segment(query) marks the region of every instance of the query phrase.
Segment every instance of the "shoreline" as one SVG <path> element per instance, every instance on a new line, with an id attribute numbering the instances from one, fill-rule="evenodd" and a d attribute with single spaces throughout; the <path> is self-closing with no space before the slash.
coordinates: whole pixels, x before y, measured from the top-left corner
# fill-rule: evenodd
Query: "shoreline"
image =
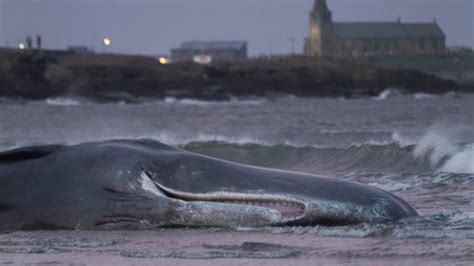
<path id="1" fill-rule="evenodd" d="M 353 61 L 344 61 L 332 59 L 319 59 L 300 56 L 249 59 L 232 63 L 225 63 L 206 65 L 199 65 L 192 63 L 177 63 L 162 65 L 153 57 L 130 55 L 108 54 L 76 54 L 63 51 L 0 49 L 0 97 L 21 98 L 28 100 L 37 100 L 65 96 L 76 96 L 89 98 L 99 102 L 112 102 L 117 101 L 134 102 L 138 98 L 150 98 L 163 99 L 173 97 L 178 99 L 189 98 L 204 100 L 229 100 L 236 97 L 264 97 L 285 94 L 301 97 L 342 97 L 349 98 L 369 96 L 376 96 L 388 89 L 396 89 L 404 93 L 419 93 L 442 94 L 462 88 L 454 81 L 418 71 L 391 69 L 359 64 Z"/>

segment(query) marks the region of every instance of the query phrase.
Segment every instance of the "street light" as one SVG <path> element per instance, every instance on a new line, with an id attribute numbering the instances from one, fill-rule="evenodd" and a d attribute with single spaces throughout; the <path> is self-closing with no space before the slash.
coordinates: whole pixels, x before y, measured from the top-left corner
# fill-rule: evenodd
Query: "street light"
<path id="1" fill-rule="evenodd" d="M 109 38 L 105 37 L 103 40 L 104 47 L 105 46 L 110 46 L 111 44 L 111 42 Z"/>
<path id="2" fill-rule="evenodd" d="M 160 63 L 161 64 L 169 64 L 170 62 L 171 61 L 167 58 L 163 56 L 162 56 L 158 58 L 158 60 Z"/>
<path id="3" fill-rule="evenodd" d="M 18 48 L 22 50 L 25 49 L 25 45 L 23 43 L 19 43 L 18 46 Z"/>
<path id="4" fill-rule="evenodd" d="M 108 37 L 104 37 L 106 38 L 103 38 L 102 42 L 104 46 L 103 47 L 103 52 L 105 53 L 107 47 L 111 45 L 111 41 Z"/>

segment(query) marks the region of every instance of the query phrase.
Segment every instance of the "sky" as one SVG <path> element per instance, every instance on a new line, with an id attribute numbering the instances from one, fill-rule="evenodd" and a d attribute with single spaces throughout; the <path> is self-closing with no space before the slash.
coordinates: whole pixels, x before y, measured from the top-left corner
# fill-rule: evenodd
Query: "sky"
<path id="1" fill-rule="evenodd" d="M 106 49 L 110 52 L 155 55 L 168 55 L 172 48 L 187 40 L 247 40 L 250 55 L 279 54 L 291 53 L 294 48 L 297 53 L 302 53 L 304 40 L 307 35 L 309 22 L 309 13 L 313 5 L 313 0 L 0 0 L 0 46 L 17 46 L 19 42 L 24 42 L 26 35 L 42 35 L 43 47 L 51 49 L 66 49 L 69 45 L 90 47 L 99 52 L 103 50 L 101 42 L 104 37 L 109 37 L 113 44 Z M 396 21 L 398 16 L 403 22 L 432 22 L 434 17 L 447 35 L 447 45 L 452 46 L 474 46 L 474 0 L 328 0 L 328 4 L 333 14 L 334 21 Z"/>

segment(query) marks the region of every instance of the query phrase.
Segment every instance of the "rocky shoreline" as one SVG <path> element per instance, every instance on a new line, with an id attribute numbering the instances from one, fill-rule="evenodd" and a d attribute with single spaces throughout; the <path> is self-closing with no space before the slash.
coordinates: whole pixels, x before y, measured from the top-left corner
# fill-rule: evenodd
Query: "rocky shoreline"
<path id="1" fill-rule="evenodd" d="M 387 89 L 397 89 L 403 93 L 425 93 L 438 94 L 456 90 L 458 86 L 455 82 L 417 71 L 388 69 L 356 64 L 355 62 L 326 59 L 322 60 L 300 56 L 252 59 L 228 64 L 198 65 L 193 63 L 179 63 L 162 65 L 152 57 L 109 54 L 75 54 L 62 51 L 49 51 L 0 49 L 0 98 L 43 99 L 62 96 L 74 96 L 85 97 L 99 102 L 120 101 L 133 102 L 140 98 L 154 98 L 161 99 L 166 97 L 185 98 L 193 98 L 207 100 L 227 100 L 233 97 L 244 97 L 251 96 L 264 97 L 273 95 L 286 94 L 304 97 L 356 97 L 377 95 Z"/>

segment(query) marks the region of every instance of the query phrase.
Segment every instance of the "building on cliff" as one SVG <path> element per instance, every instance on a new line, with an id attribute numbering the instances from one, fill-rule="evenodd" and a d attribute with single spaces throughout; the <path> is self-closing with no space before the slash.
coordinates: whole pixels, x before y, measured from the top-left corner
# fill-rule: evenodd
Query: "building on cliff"
<path id="1" fill-rule="evenodd" d="M 381 55 L 436 54 L 444 53 L 446 48 L 445 44 L 446 36 L 435 20 L 433 23 L 402 23 L 399 18 L 397 22 L 362 22 L 340 23 L 332 21 L 332 14 L 327 5 L 326 0 L 315 0 L 313 9 L 310 13 L 310 24 L 309 35 L 305 42 L 304 53 L 308 56 L 325 56 L 342 58 Z"/>
<path id="2" fill-rule="evenodd" d="M 247 41 L 186 41 L 181 44 L 179 48 L 171 50 L 171 57 L 173 62 L 192 61 L 199 63 L 224 62 L 230 62 L 247 58 Z"/>

